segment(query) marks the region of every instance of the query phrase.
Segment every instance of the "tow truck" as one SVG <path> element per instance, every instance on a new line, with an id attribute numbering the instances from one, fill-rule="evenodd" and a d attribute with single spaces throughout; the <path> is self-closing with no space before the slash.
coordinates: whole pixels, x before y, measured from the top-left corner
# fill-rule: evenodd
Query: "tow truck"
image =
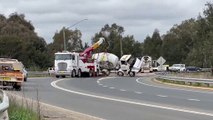
<path id="1" fill-rule="evenodd" d="M 81 53 L 64 51 L 55 53 L 55 59 L 54 63 L 55 73 L 56 78 L 62 77 L 64 78 L 67 76 L 76 77 L 80 77 L 86 75 L 90 77 L 93 76 L 98 76 L 100 71 L 99 66 L 96 61 L 91 59 L 91 52 L 97 48 L 103 43 L 105 39 L 102 36 L 96 43 L 86 49 L 82 52 Z"/>

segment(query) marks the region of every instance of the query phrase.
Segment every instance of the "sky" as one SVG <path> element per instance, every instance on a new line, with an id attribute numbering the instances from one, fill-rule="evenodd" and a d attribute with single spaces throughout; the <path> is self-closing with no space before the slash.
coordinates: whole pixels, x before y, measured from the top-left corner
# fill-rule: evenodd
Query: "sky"
<path id="1" fill-rule="evenodd" d="M 100 31 L 102 27 L 106 24 L 110 25 L 114 23 L 125 28 L 124 36 L 129 35 L 133 35 L 136 41 L 143 42 L 147 35 L 151 36 L 154 30 L 157 29 L 159 30 L 161 35 L 166 33 L 175 24 L 179 24 L 183 21 L 192 18 L 196 18 L 200 13 L 201 15 L 204 8 L 205 8 L 205 4 L 211 0 L 0 0 L 0 14 L 8 16 L 12 13 L 16 12 L 20 14 L 24 14 L 26 19 L 32 23 L 35 28 L 35 32 L 41 37 L 45 39 L 47 43 L 53 42 L 53 37 L 55 33 L 60 30 L 64 27 L 71 27 L 68 29 L 79 29 L 82 33 L 82 38 L 83 42 L 91 43 L 91 39 L 96 33 Z M 74 25 L 75 23 L 79 24 Z M 77 22 L 81 21 L 80 23 Z"/>

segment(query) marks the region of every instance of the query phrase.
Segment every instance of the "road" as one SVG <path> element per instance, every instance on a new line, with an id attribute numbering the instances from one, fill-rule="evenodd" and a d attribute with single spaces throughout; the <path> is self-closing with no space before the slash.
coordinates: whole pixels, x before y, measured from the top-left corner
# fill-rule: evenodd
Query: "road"
<path id="1" fill-rule="evenodd" d="M 168 120 L 213 120 L 213 91 L 204 91 L 186 88 L 173 87 L 159 84 L 151 81 L 149 77 L 108 77 L 106 78 L 68 78 L 64 79 L 46 78 L 31 78 L 26 82 L 22 91 L 16 92 L 18 94 L 24 94 L 26 97 L 35 99 L 39 98 L 42 102 L 57 106 L 98 117 L 105 119 L 119 120 L 128 119 L 134 120 L 141 119 L 146 119 L 153 120 L 157 119 Z"/>

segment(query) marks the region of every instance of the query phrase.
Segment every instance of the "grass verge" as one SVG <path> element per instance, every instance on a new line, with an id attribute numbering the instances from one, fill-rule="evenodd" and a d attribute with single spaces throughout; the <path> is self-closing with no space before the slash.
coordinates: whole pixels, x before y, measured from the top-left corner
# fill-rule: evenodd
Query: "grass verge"
<path id="1" fill-rule="evenodd" d="M 29 107 L 25 107 L 21 105 L 18 103 L 17 102 L 13 97 L 12 100 L 11 98 L 9 102 L 10 104 L 8 109 L 9 119 L 12 120 L 40 120 L 38 115 L 37 113 L 33 111 L 33 109 L 28 106 Z"/>

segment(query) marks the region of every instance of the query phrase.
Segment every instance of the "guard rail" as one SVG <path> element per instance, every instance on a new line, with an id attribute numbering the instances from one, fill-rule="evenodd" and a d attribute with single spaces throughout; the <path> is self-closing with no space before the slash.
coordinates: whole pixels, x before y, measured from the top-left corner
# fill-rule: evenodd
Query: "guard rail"
<path id="1" fill-rule="evenodd" d="M 183 82 L 186 84 L 187 83 L 193 84 L 191 83 L 197 83 L 206 84 L 208 86 L 212 86 L 213 84 L 213 79 L 207 79 L 193 78 L 178 77 L 171 76 L 159 75 L 155 78 L 166 80 L 176 81 Z"/>

